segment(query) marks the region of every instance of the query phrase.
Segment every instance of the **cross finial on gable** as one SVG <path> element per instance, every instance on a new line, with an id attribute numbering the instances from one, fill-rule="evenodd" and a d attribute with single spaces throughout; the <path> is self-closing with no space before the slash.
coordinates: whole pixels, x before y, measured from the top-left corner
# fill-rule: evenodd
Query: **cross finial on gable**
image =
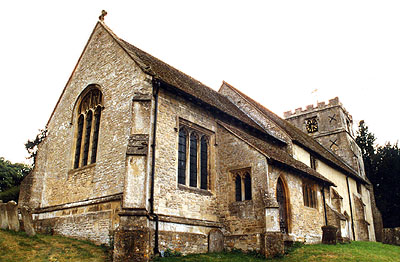
<path id="1" fill-rule="evenodd" d="M 104 18 L 107 14 L 108 13 L 104 10 L 102 10 L 100 17 L 99 15 L 99 20 L 102 21 L 104 21 Z"/>

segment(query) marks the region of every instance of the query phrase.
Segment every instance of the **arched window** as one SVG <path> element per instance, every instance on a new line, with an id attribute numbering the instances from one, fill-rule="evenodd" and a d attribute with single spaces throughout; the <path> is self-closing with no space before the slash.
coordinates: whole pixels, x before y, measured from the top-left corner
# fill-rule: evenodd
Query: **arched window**
<path id="1" fill-rule="evenodd" d="M 251 186 L 251 178 L 249 173 L 246 173 L 244 179 L 245 196 L 245 200 L 250 200 L 252 199 Z"/>
<path id="2" fill-rule="evenodd" d="M 209 144 L 211 132 L 203 128 L 186 121 L 186 120 L 181 120 L 179 131 L 178 142 L 178 184 L 204 190 L 210 190 L 210 151 Z"/>
<path id="3" fill-rule="evenodd" d="M 195 133 L 191 133 L 190 138 L 190 178 L 189 185 L 193 187 L 197 187 L 197 142 L 198 138 L 196 134 Z"/>
<path id="4" fill-rule="evenodd" d="M 181 184 L 185 184 L 186 182 L 186 155 L 187 137 L 187 133 L 185 129 L 181 128 L 179 131 L 179 135 L 178 154 L 178 183 Z"/>
<path id="5" fill-rule="evenodd" d="M 77 110 L 78 119 L 77 122 L 77 127 L 74 163 L 74 168 L 82 167 L 96 162 L 100 124 L 102 105 L 102 92 L 94 85 L 90 85 L 84 93 L 83 97 L 80 101 Z"/>
<path id="6" fill-rule="evenodd" d="M 78 121 L 77 139 L 76 143 L 75 156 L 74 168 L 78 168 L 79 167 L 80 155 L 82 140 L 83 131 L 84 117 L 83 115 L 80 115 Z"/>
<path id="7" fill-rule="evenodd" d="M 200 188 L 203 189 L 207 189 L 208 185 L 208 145 L 206 136 L 202 136 L 200 146 L 201 146 L 200 153 L 201 151 L 200 162 L 200 170 L 201 174 L 200 178 L 201 182 Z"/>
<path id="8" fill-rule="evenodd" d="M 235 197 L 236 201 L 242 201 L 242 191 L 241 180 L 242 180 L 240 175 L 238 175 L 240 174 L 236 175 L 235 182 Z"/>
<path id="9" fill-rule="evenodd" d="M 237 170 L 233 171 L 230 171 L 233 173 L 235 181 L 235 200 L 237 201 L 250 200 L 252 199 L 252 188 L 251 181 L 250 168 L 246 168 L 244 169 Z"/>
<path id="10" fill-rule="evenodd" d="M 90 143 L 91 125 L 92 127 L 93 114 L 91 110 L 89 110 L 86 116 L 86 127 L 85 138 L 83 155 L 82 166 L 86 166 L 88 162 L 89 147 Z"/>

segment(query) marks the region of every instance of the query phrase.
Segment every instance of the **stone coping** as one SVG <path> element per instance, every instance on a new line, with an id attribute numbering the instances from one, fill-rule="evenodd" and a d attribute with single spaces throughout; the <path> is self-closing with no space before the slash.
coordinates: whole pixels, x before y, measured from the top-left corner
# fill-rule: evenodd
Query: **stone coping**
<path id="1" fill-rule="evenodd" d="M 119 200 L 122 200 L 123 193 L 118 193 L 113 195 L 101 197 L 75 202 L 57 205 L 40 208 L 37 208 L 32 211 L 33 214 L 38 214 L 43 213 L 72 208 L 90 205 Z"/>

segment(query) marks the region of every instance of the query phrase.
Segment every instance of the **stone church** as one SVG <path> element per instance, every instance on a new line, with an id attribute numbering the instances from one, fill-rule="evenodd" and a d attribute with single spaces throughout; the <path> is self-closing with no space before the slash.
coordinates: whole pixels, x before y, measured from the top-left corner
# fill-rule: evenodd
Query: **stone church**
<path id="1" fill-rule="evenodd" d="M 281 118 L 225 81 L 217 92 L 169 65 L 119 38 L 105 24 L 102 17 L 95 27 L 47 123 L 48 135 L 39 146 L 35 168 L 22 183 L 19 205 L 29 207 L 37 230 L 92 241 L 98 244 L 114 245 L 114 261 L 148 261 L 154 255 L 169 248 L 186 254 L 235 249 L 259 252 L 268 256 L 281 253 L 285 243 L 296 241 L 311 243 L 321 242 L 323 232 L 321 227 L 331 225 L 336 227 L 338 240 L 364 240 L 375 241 L 373 193 L 369 181 L 365 178 L 360 150 L 354 140 L 351 117 L 337 98 L 325 103 L 285 113 L 286 120 Z"/>

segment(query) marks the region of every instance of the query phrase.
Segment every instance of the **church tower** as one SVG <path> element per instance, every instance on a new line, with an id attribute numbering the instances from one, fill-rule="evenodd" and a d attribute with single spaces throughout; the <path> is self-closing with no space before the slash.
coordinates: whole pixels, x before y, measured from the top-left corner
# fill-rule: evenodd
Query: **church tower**
<path id="1" fill-rule="evenodd" d="M 325 147 L 340 157 L 364 178 L 365 178 L 365 173 L 363 167 L 363 163 L 361 151 L 357 144 L 356 145 L 353 129 L 353 122 L 352 117 L 346 110 L 340 102 L 337 96 L 336 98 L 329 100 L 328 105 L 324 102 L 319 102 L 315 108 L 314 105 L 308 105 L 306 109 L 298 108 L 294 112 L 288 111 L 284 113 L 284 118 L 292 124 L 314 138 Z"/>

